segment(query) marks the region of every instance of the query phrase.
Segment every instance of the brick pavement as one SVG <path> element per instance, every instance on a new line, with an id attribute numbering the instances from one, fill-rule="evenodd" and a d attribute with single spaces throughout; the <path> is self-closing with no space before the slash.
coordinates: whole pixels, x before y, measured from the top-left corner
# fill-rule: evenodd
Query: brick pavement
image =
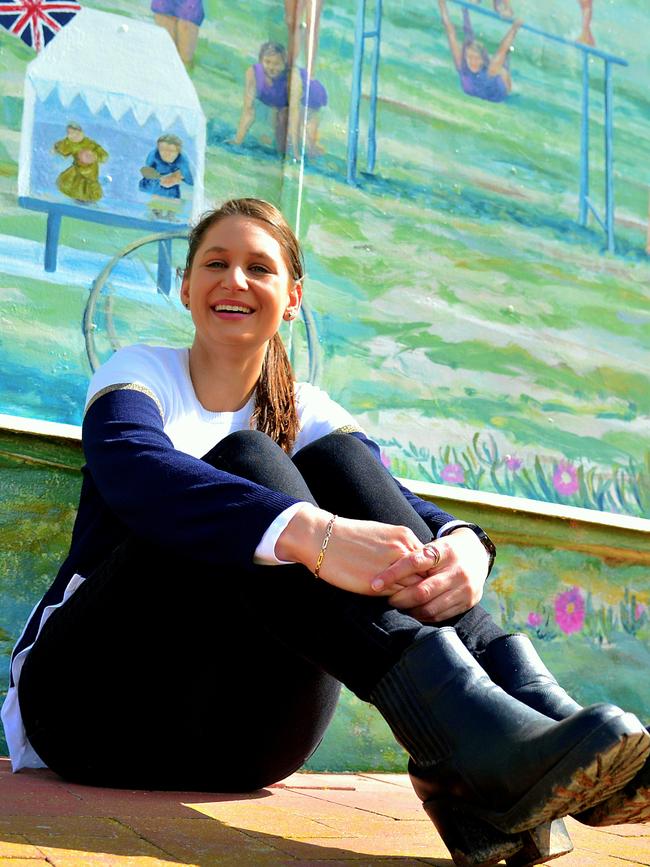
<path id="1" fill-rule="evenodd" d="M 296 774 L 276 786 L 247 795 L 129 791 L 92 788 L 65 783 L 48 771 L 25 771 L 12 776 L 8 760 L 0 758 L 0 867 L 98 867 L 102 865 L 157 867 L 177 865 L 324 865 L 380 865 L 384 867 L 426 864 L 453 867 L 446 849 L 421 808 L 405 775 L 357 774 L 352 775 Z M 590 830 L 569 819 L 567 824 L 575 846 L 574 852 L 555 861 L 558 867 L 605 867 L 609 865 L 650 865 L 650 824 Z"/>

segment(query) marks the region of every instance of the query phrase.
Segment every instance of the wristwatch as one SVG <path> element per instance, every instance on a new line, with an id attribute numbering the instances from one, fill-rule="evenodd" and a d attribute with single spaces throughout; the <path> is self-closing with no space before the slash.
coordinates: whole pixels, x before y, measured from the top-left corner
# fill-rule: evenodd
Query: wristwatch
<path id="1" fill-rule="evenodd" d="M 485 531 L 479 526 L 473 523 L 461 521 L 451 521 L 445 525 L 438 531 L 437 538 L 443 537 L 460 528 L 466 527 L 472 530 L 481 542 L 488 554 L 489 558 L 488 572 L 486 578 L 490 574 L 496 555 L 496 548 L 493 542 Z"/>

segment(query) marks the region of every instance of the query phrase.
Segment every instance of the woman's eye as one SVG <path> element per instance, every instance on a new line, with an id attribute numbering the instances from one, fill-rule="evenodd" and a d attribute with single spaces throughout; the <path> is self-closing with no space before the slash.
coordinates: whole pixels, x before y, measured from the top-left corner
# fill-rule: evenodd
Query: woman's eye
<path id="1" fill-rule="evenodd" d="M 260 274 L 267 274 L 271 273 L 269 269 L 266 266 L 258 264 L 254 264 L 250 266 L 250 270 L 255 273 Z"/>
<path id="2" fill-rule="evenodd" d="M 207 268 L 215 268 L 213 269 L 223 268 L 227 267 L 225 262 L 222 260 L 213 260 L 206 263 Z"/>

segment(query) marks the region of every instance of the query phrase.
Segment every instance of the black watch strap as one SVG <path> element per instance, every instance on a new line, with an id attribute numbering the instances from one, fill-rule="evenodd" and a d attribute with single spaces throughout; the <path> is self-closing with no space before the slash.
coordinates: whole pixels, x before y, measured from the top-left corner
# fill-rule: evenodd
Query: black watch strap
<path id="1" fill-rule="evenodd" d="M 460 528 L 466 527 L 472 530 L 477 536 L 488 553 L 489 559 L 488 571 L 486 578 L 490 574 L 496 555 L 496 547 L 488 535 L 479 525 L 472 523 L 471 522 L 455 522 L 447 529 L 443 530 L 439 537 L 451 534 L 456 530 Z"/>

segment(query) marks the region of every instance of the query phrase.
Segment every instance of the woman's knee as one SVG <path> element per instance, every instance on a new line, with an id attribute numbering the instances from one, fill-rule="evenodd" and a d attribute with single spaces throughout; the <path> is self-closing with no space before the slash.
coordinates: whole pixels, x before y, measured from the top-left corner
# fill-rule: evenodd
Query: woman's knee
<path id="1" fill-rule="evenodd" d="M 349 455 L 363 459 L 367 456 L 373 457 L 365 444 L 355 437 L 347 433 L 333 432 L 323 436 L 304 447 L 294 456 L 294 460 L 307 458 L 332 459 L 336 460 Z"/>
<path id="2" fill-rule="evenodd" d="M 256 463 L 262 458 L 267 460 L 280 459 L 287 456 L 278 445 L 266 434 L 258 430 L 246 429 L 229 434 L 217 443 L 202 459 L 213 466 L 218 467 L 224 462 L 240 464 L 244 465 L 250 462 Z"/>
<path id="3" fill-rule="evenodd" d="M 313 502 L 313 497 L 299 471 L 285 451 L 266 434 L 255 430 L 244 430 L 231 434 L 218 443 L 203 459 L 215 468 L 243 478 L 299 500 Z"/>
<path id="4" fill-rule="evenodd" d="M 363 442 L 348 433 L 341 433 L 333 432 L 318 439 L 301 449 L 294 457 L 294 462 L 305 478 L 311 478 L 314 473 L 335 472 L 340 469 L 346 476 L 357 474 L 365 465 L 375 466 L 377 462 L 370 450 Z"/>

